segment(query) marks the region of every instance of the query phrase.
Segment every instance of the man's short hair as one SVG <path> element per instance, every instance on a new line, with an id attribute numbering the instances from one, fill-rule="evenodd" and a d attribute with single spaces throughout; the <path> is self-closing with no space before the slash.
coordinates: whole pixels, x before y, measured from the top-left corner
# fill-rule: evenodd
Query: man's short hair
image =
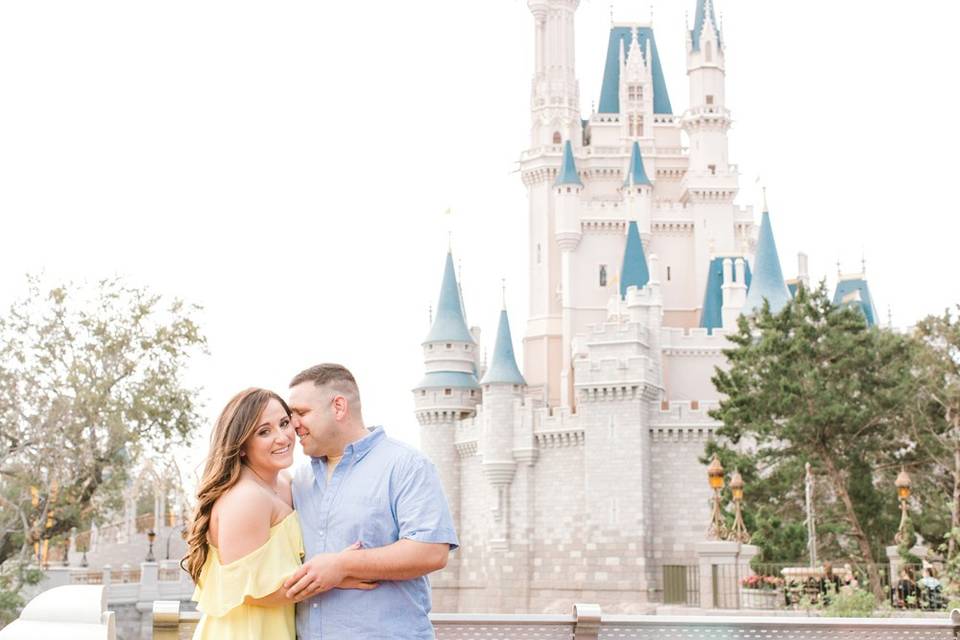
<path id="1" fill-rule="evenodd" d="M 359 389 L 353 374 L 343 365 L 332 363 L 322 363 L 303 370 L 292 379 L 289 386 L 294 387 L 306 382 L 313 382 L 316 387 L 327 387 L 337 392 L 351 397 L 349 399 L 356 403 L 360 401 Z"/>

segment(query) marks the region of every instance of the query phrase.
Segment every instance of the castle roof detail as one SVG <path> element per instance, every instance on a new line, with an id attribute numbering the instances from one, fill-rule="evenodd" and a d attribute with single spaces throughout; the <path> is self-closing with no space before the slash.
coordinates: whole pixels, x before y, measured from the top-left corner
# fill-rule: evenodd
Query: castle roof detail
<path id="1" fill-rule="evenodd" d="M 565 185 L 575 185 L 584 186 L 578 174 L 572 150 L 571 142 L 568 140 L 564 143 L 562 162 L 560 170 L 554 183 L 554 186 Z"/>
<path id="2" fill-rule="evenodd" d="M 605 65 L 598 113 L 620 113 L 620 56 L 621 42 L 625 52 L 629 51 L 633 36 L 633 26 L 616 26 L 611 28 Z M 673 114 L 672 109 L 652 27 L 636 27 L 639 49 L 645 53 L 648 39 L 649 41 L 652 60 L 652 71 L 654 114 Z"/>
<path id="3" fill-rule="evenodd" d="M 652 185 L 645 171 L 640 147 L 638 142 L 634 141 L 632 147 L 626 180 L 624 184 L 625 187 L 640 185 L 645 185 L 652 186 Z"/>
<path id="4" fill-rule="evenodd" d="M 628 286 L 635 286 L 639 289 L 647 285 L 650 279 L 650 274 L 637 224 L 634 220 L 629 222 L 620 280 L 620 294 L 621 298 L 625 297 Z"/>
<path id="5" fill-rule="evenodd" d="M 722 327 L 723 285 L 723 261 L 728 257 L 716 257 L 711 260 L 708 269 L 708 275 L 700 324 L 701 328 L 713 329 Z M 750 265 L 745 259 L 744 264 L 744 283 L 749 289 L 752 281 L 752 274 Z M 736 282 L 736 269 L 732 274 Z M 728 256 L 735 261 L 738 256 Z"/>
<path id="6" fill-rule="evenodd" d="M 784 280 L 772 229 L 769 212 L 763 211 L 753 268 L 753 278 L 748 291 L 743 313 L 749 313 L 761 307 L 765 298 L 768 302 L 771 312 L 776 314 L 792 299 Z"/>
<path id="7" fill-rule="evenodd" d="M 871 327 L 876 326 L 877 315 L 866 278 L 862 275 L 840 277 L 833 298 L 833 304 L 839 306 L 851 306 L 861 309 L 866 319 L 867 325 Z"/>
<path id="8" fill-rule="evenodd" d="M 499 384 L 526 385 L 525 381 L 517 365 L 512 340 L 507 311 L 502 309 L 500 315 L 493 356 L 490 365 L 480 383 L 482 385 Z"/>
<path id="9" fill-rule="evenodd" d="M 723 43 L 718 21 L 716 19 L 713 0 L 697 0 L 697 4 L 695 16 L 694 26 L 691 32 L 692 51 L 700 51 L 700 39 L 708 20 L 713 26 L 717 34 L 718 46 L 722 49 Z"/>
<path id="10" fill-rule="evenodd" d="M 440 294 L 432 327 L 424 342 L 465 342 L 474 343 L 474 340 L 468 329 L 464 315 L 461 300 L 461 296 L 455 273 L 452 255 L 449 251 L 447 254 Z"/>
<path id="11" fill-rule="evenodd" d="M 458 388 L 475 389 L 479 387 L 475 375 L 471 373 L 447 371 L 427 372 L 414 389 L 443 388 Z"/>

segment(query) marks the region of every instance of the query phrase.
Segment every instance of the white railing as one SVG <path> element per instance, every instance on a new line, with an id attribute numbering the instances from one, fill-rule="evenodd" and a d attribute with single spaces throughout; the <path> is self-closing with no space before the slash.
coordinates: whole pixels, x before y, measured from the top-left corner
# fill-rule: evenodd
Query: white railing
<path id="1" fill-rule="evenodd" d="M 107 610 L 105 587 L 72 585 L 58 587 L 44 592 L 34 598 L 25 606 L 18 619 L 0 630 L 0 640 L 61 640 L 65 638 L 72 640 L 116 640 L 116 626 L 114 613 Z"/>
<path id="2" fill-rule="evenodd" d="M 604 615 L 598 605 L 576 604 L 572 615 L 534 614 L 431 614 L 438 640 L 464 640 L 481 638 L 485 640 L 653 640 L 761 639 L 782 640 L 832 640 L 839 637 L 848 640 L 912 640 L 955 639 L 960 633 L 960 609 L 940 618 L 827 618 L 817 617 Z M 201 615 L 196 612 L 180 612 L 179 602 L 154 602 L 154 640 L 176 639 L 183 626 L 195 624 Z"/>

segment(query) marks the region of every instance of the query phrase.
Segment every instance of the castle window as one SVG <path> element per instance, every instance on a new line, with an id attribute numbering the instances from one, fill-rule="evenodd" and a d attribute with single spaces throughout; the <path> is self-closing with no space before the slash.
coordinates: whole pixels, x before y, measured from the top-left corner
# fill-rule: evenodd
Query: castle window
<path id="1" fill-rule="evenodd" d="M 554 145 L 555 144 L 561 144 L 562 140 L 561 135 L 559 132 L 554 132 L 552 140 Z"/>
<path id="2" fill-rule="evenodd" d="M 707 41 L 705 48 L 705 59 L 707 62 L 711 62 L 713 58 L 713 49 L 711 41 Z"/>
<path id="3" fill-rule="evenodd" d="M 716 165 L 712 164 L 708 166 L 708 171 L 709 171 L 711 175 L 716 175 Z"/>
<path id="4" fill-rule="evenodd" d="M 450 349 L 452 348 L 452 344 L 450 343 L 446 343 L 445 347 L 447 348 L 445 349 Z"/>
<path id="5" fill-rule="evenodd" d="M 712 95 L 707 95 L 706 98 L 706 105 L 713 105 L 714 103 L 714 96 Z"/>
<path id="6" fill-rule="evenodd" d="M 599 287 L 607 287 L 607 269 L 606 265 L 600 265 L 599 270 Z"/>
<path id="7" fill-rule="evenodd" d="M 667 266 L 666 271 L 667 281 L 670 281 L 671 279 L 671 267 L 669 266 Z"/>
<path id="8" fill-rule="evenodd" d="M 639 115 L 633 115 L 628 117 L 628 134 L 632 137 L 642 137 L 644 134 L 643 125 L 644 127 L 643 117 Z"/>
<path id="9" fill-rule="evenodd" d="M 470 350 L 470 345 L 464 345 L 465 350 L 468 351 Z"/>
<path id="10" fill-rule="evenodd" d="M 447 396 L 451 396 L 452 394 L 452 389 L 450 388 L 445 388 L 444 391 L 444 395 Z"/>
<path id="11" fill-rule="evenodd" d="M 536 249 L 536 260 L 537 264 L 540 264 L 542 259 L 541 250 L 541 246 L 538 242 Z"/>
<path id="12" fill-rule="evenodd" d="M 470 393 L 470 397 L 475 397 L 475 390 L 471 390 Z"/>
<path id="13" fill-rule="evenodd" d="M 424 389 L 422 390 L 421 391 L 421 396 L 426 396 L 426 390 Z"/>
<path id="14" fill-rule="evenodd" d="M 643 89 L 642 85 L 632 84 L 628 86 L 628 100 L 631 102 L 638 102 L 642 101 L 643 97 Z"/>

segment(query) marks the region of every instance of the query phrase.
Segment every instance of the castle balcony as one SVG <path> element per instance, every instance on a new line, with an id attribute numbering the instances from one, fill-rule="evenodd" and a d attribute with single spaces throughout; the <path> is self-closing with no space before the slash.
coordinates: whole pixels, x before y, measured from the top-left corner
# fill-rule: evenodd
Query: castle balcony
<path id="1" fill-rule="evenodd" d="M 714 328 L 711 333 L 707 328 L 690 328 L 662 327 L 661 332 L 661 349 L 664 355 L 699 355 L 713 357 L 720 355 L 722 350 L 730 346 L 725 329 Z"/>

